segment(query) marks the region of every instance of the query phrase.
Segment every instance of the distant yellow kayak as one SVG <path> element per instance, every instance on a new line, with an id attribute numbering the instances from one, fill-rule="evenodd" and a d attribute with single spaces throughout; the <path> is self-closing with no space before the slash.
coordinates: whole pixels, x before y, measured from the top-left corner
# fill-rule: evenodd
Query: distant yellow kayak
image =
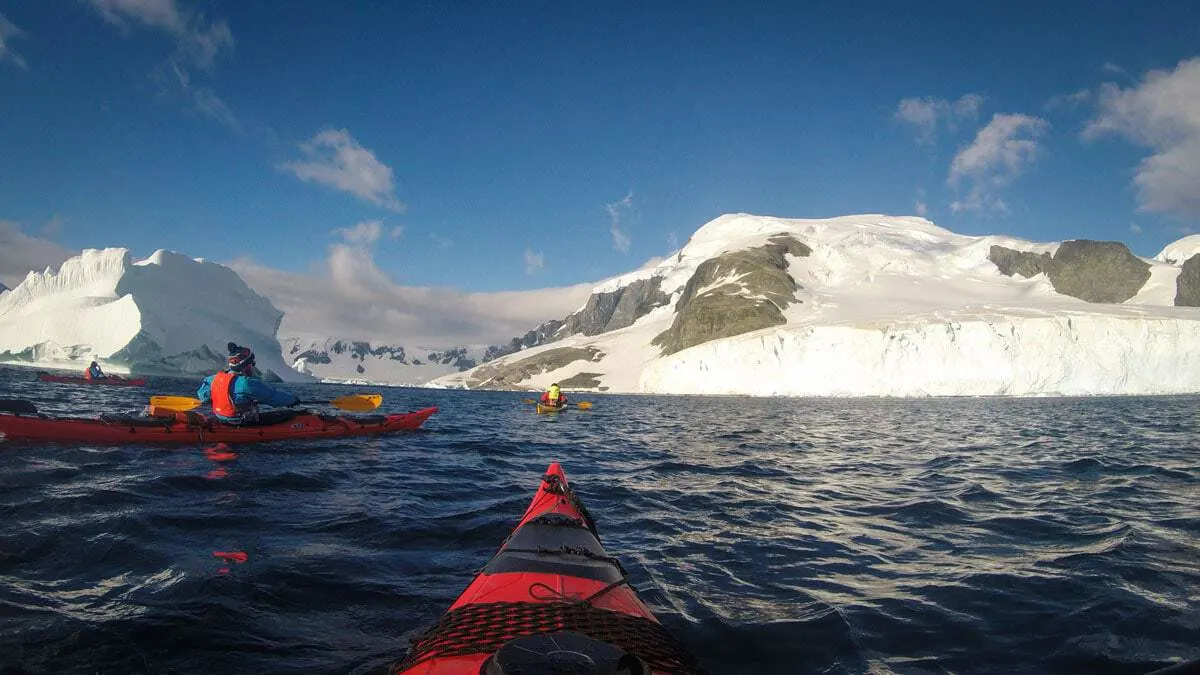
<path id="1" fill-rule="evenodd" d="M 550 406 L 539 403 L 536 406 L 536 410 L 538 414 L 549 413 L 555 413 L 560 412 L 566 408 L 566 406 Z"/>

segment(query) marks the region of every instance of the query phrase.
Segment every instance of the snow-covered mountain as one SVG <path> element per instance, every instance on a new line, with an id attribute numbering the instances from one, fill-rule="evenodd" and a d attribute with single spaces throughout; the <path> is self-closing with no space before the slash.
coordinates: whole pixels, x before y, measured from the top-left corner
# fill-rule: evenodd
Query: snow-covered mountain
<path id="1" fill-rule="evenodd" d="M 540 389 L 556 381 L 568 388 L 618 392 L 825 396 L 1157 394 L 1200 392 L 1200 235 L 1171 244 L 1152 261 L 1136 257 L 1121 243 L 1085 241 L 1038 243 L 1002 236 L 962 236 L 920 218 L 865 215 L 816 220 L 783 219 L 732 213 L 700 227 L 682 250 L 659 264 L 601 283 L 583 308 L 560 322 L 551 322 L 513 342 L 512 353 L 468 371 L 435 380 L 433 386 Z"/>
<path id="2" fill-rule="evenodd" d="M 443 375 L 459 372 L 475 366 L 480 355 L 478 351 L 462 347 L 445 350 L 418 348 L 408 350 L 403 346 L 399 346 L 334 338 L 318 341 L 300 338 L 281 338 L 283 356 L 298 372 L 332 382 L 357 382 L 408 385 L 422 384 Z"/>
<path id="3" fill-rule="evenodd" d="M 30 272 L 17 287 L 0 296 L 0 361 L 30 362 L 82 369 L 94 358 L 111 371 L 190 374 L 210 372 L 224 365 L 227 341 L 254 348 L 260 369 L 292 380 L 307 379 L 285 365 L 275 335 L 283 314 L 268 300 L 250 289 L 235 272 L 221 265 L 162 250 L 136 263 L 127 249 L 111 248 L 102 250 L 89 249 L 63 263 L 58 271 Z"/>

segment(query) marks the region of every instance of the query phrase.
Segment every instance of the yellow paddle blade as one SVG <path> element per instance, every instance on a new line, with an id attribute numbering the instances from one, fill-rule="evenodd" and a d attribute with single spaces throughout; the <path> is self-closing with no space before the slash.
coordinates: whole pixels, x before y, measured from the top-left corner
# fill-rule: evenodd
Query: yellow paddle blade
<path id="1" fill-rule="evenodd" d="M 178 411 L 189 411 L 201 405 L 201 401 L 195 398 L 178 396 L 150 396 L 150 406 L 157 407 Z"/>
<path id="2" fill-rule="evenodd" d="M 353 394 L 336 398 L 329 403 L 340 409 L 355 412 L 365 412 L 377 409 L 382 404 L 382 396 L 379 394 Z"/>
<path id="3" fill-rule="evenodd" d="M 537 402 L 533 399 L 527 399 L 522 399 L 521 403 L 526 404 L 534 404 Z"/>
<path id="4" fill-rule="evenodd" d="M 577 403 L 577 407 L 581 409 L 589 409 L 593 406 L 592 402 L 584 401 L 580 401 L 582 402 Z"/>

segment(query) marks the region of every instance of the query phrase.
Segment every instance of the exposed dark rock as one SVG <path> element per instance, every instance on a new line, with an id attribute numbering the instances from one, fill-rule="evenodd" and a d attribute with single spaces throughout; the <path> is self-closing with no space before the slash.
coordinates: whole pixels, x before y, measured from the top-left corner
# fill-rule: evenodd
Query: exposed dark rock
<path id="1" fill-rule="evenodd" d="M 998 268 L 1001 273 L 1011 277 L 1016 273 L 1028 279 L 1045 272 L 1046 267 L 1052 256 L 1048 253 L 1039 254 L 1025 251 L 1020 251 L 997 245 L 992 245 L 989 251 L 989 258 Z"/>
<path id="2" fill-rule="evenodd" d="M 635 281 L 612 292 L 593 293 L 583 309 L 568 316 L 557 336 L 564 337 L 577 334 L 592 336 L 630 326 L 638 319 L 658 307 L 667 305 L 670 298 L 660 290 L 662 277 L 653 277 Z"/>
<path id="3" fill-rule="evenodd" d="M 1176 283 L 1177 291 L 1174 302 L 1175 306 L 1200 307 L 1200 254 L 1191 257 L 1183 263 Z"/>
<path id="4" fill-rule="evenodd" d="M 670 298 L 660 290 L 662 277 L 652 277 L 633 282 L 614 291 L 592 294 L 583 309 L 569 315 L 563 321 L 555 320 L 548 321 L 521 337 L 512 339 L 508 344 L 488 347 L 482 359 L 484 363 L 531 347 L 547 344 L 572 335 L 582 334 L 591 336 L 627 327 L 654 309 L 669 304 Z"/>
<path id="5" fill-rule="evenodd" d="M 306 350 L 295 357 L 293 361 L 303 358 L 307 360 L 309 363 L 320 364 L 330 364 L 332 361 L 326 352 L 318 352 L 314 350 Z M 294 347 L 291 353 L 295 354 L 296 350 Z"/>
<path id="6" fill-rule="evenodd" d="M 1121 303 L 1135 296 L 1150 277 L 1149 264 L 1133 255 L 1123 243 L 1082 240 L 1072 240 L 1063 242 L 1045 268 L 1045 272 L 1055 290 L 1059 293 L 1094 303 Z"/>
<path id="7" fill-rule="evenodd" d="M 555 339 L 564 322 L 557 320 L 550 320 L 528 332 L 524 336 L 512 339 L 508 344 L 496 346 L 489 346 L 481 360 L 485 363 L 504 356 L 515 353 L 523 349 L 551 342 Z"/>
<path id="8" fill-rule="evenodd" d="M 600 378 L 603 374 L 595 373 L 582 372 L 558 382 L 562 388 L 584 389 L 596 389 L 600 387 Z"/>
<path id="9" fill-rule="evenodd" d="M 671 354 L 708 341 L 737 335 L 785 323 L 782 310 L 797 300 L 794 295 L 798 285 L 787 272 L 786 254 L 805 257 L 811 254 L 811 248 L 789 235 L 775 235 L 765 246 L 730 252 L 702 263 L 688 282 L 676 306 L 676 316 L 672 326 L 654 339 L 652 343 L 663 348 L 663 354 Z"/>
<path id="10" fill-rule="evenodd" d="M 594 347 L 562 347 L 545 351 L 524 359 L 510 359 L 502 363 L 486 364 L 475 369 L 467 381 L 467 388 L 505 389 L 524 388 L 519 386 L 521 382 L 532 376 L 558 369 L 577 361 L 599 361 L 605 354 Z"/>

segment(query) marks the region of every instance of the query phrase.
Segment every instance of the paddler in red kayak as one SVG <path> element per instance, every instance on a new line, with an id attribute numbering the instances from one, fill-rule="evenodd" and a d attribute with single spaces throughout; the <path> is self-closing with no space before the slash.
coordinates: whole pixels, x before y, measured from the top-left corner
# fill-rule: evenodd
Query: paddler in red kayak
<path id="1" fill-rule="evenodd" d="M 97 361 L 93 360 L 84 374 L 85 379 L 90 380 L 104 379 L 107 377 L 103 372 Z"/>
<path id="2" fill-rule="evenodd" d="M 294 394 L 272 388 L 257 377 L 254 353 L 248 348 L 229 342 L 230 354 L 226 371 L 207 377 L 197 390 L 197 397 L 203 402 L 211 401 L 214 414 L 223 422 L 242 426 L 283 421 L 278 414 L 260 414 L 258 407 L 259 403 L 281 407 L 298 405 L 300 401 Z"/>
<path id="3" fill-rule="evenodd" d="M 551 407 L 560 408 L 567 404 L 567 396 L 561 390 L 558 383 L 553 383 L 546 392 L 542 393 L 541 400 L 542 405 Z"/>

